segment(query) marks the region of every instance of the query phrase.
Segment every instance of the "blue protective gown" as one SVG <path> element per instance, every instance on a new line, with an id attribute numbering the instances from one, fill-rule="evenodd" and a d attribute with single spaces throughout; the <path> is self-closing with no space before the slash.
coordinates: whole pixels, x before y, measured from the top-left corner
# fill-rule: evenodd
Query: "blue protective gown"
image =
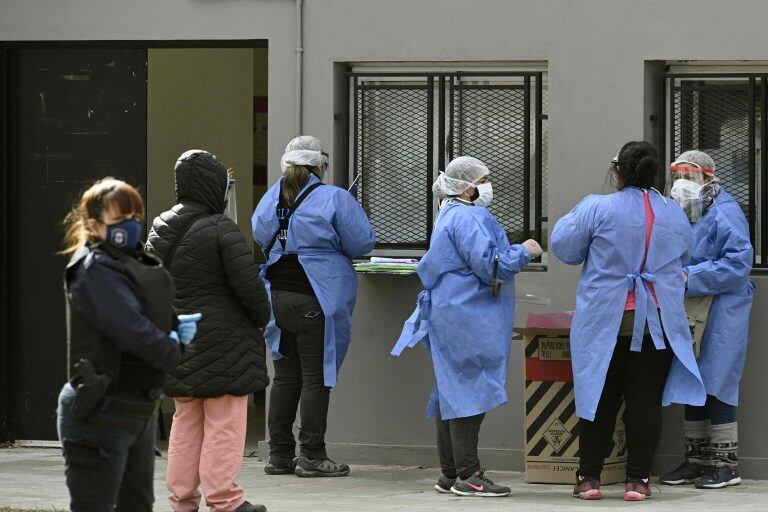
<path id="1" fill-rule="evenodd" d="M 305 271 L 325 316 L 324 359 L 324 384 L 329 387 L 335 386 L 338 373 L 347 351 L 351 338 L 351 319 L 357 294 L 357 279 L 351 260 L 370 252 L 375 244 L 375 235 L 363 209 L 348 191 L 335 186 L 325 185 L 316 188 L 309 194 L 290 218 L 285 251 L 278 241 L 274 244 L 267 262 L 262 267 L 262 275 L 271 301 L 266 270 L 284 254 L 298 254 L 298 259 Z M 276 214 L 282 178 L 267 191 L 259 203 L 252 217 L 253 238 L 262 249 L 266 248 L 279 228 L 279 222 Z M 265 339 L 274 359 L 280 359 L 280 332 L 273 314 L 265 330 Z M 316 176 L 310 174 L 310 180 L 305 188 L 320 181 Z"/>
<path id="2" fill-rule="evenodd" d="M 748 225 L 744 214 L 736 201 L 722 189 L 699 221 L 693 224 L 694 246 L 691 257 L 684 269 L 688 276 L 688 296 L 715 295 L 702 341 L 701 352 L 698 362 L 707 393 L 728 404 L 738 406 L 738 389 L 745 362 L 749 333 L 749 319 L 753 298 L 754 285 L 749 278 L 752 267 L 753 253 Z"/>
<path id="3" fill-rule="evenodd" d="M 645 246 L 645 221 L 644 190 L 629 187 L 612 194 L 588 196 L 556 223 L 551 238 L 551 248 L 556 257 L 570 265 L 584 264 L 576 296 L 576 308 L 571 329 L 571 348 L 577 415 L 592 422 L 594 418 L 616 342 L 628 292 L 634 289 L 636 293 L 635 323 L 631 351 L 641 351 L 646 321 L 656 348 L 664 348 L 664 333 L 675 355 L 663 394 L 663 405 L 675 403 L 704 405 L 706 395 L 693 351 L 691 335 L 684 307 L 684 283 L 681 273 L 683 262 L 688 260 L 692 246 L 692 235 L 689 223 L 683 211 L 674 201 L 665 199 L 656 192 L 649 193 L 655 217 L 645 268 L 640 272 Z M 647 287 L 648 282 L 653 283 L 660 309 L 660 314 Z"/>
<path id="4" fill-rule="evenodd" d="M 435 417 L 439 409 L 442 420 L 465 417 L 484 413 L 508 401 L 505 386 L 514 319 L 515 292 L 513 277 L 530 262 L 530 254 L 522 245 L 509 245 L 505 232 L 486 208 L 450 202 L 443 207 L 437 220 L 428 251 L 418 264 L 417 270 L 425 289 L 420 295 L 416 309 L 406 323 L 392 354 L 399 355 L 406 348 L 424 342 L 431 356 L 435 374 L 435 383 L 426 408 L 426 417 Z M 498 254 L 497 279 L 504 281 L 499 297 L 493 297 L 491 286 L 495 259 Z"/>

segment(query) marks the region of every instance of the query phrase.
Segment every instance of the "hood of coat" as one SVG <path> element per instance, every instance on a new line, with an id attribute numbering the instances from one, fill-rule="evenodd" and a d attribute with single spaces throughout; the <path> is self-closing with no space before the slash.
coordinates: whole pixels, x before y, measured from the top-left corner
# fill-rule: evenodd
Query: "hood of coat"
<path id="1" fill-rule="evenodd" d="M 180 156 L 176 163 L 174 171 L 175 175 L 175 192 L 177 202 L 193 201 L 204 205 L 211 214 L 222 214 L 226 206 L 225 196 L 227 185 L 227 168 L 216 156 L 206 151 L 196 149 L 187 151 Z"/>

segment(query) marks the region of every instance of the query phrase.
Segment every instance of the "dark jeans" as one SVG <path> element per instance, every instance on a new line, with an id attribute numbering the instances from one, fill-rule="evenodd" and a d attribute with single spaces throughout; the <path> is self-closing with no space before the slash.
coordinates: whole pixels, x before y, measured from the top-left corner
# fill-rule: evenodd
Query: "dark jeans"
<path id="1" fill-rule="evenodd" d="M 736 422 L 736 406 L 725 403 L 721 401 L 714 396 L 708 394 L 706 404 L 700 407 L 687 405 L 685 407 L 685 420 L 690 421 L 703 421 L 709 419 L 712 425 L 721 425 Z"/>
<path id="2" fill-rule="evenodd" d="M 625 400 L 624 419 L 628 453 L 627 478 L 649 478 L 652 463 L 661 434 L 662 420 L 662 395 L 674 355 L 669 345 L 665 350 L 656 350 L 650 335 L 645 334 L 641 352 L 630 352 L 631 337 L 619 337 L 612 357 L 594 421 L 579 419 L 580 443 L 580 475 L 599 478 L 605 458 L 612 444 L 612 438 L 622 396 Z"/>
<path id="3" fill-rule="evenodd" d="M 87 422 L 79 423 L 71 417 L 71 404 L 74 397 L 74 389 L 67 383 L 59 395 L 58 420 L 59 438 L 62 442 L 65 465 L 66 483 L 71 496 L 70 512 L 152 512 L 154 497 L 153 490 L 155 447 L 157 420 L 156 416 L 145 418 L 97 412 Z"/>
<path id="4" fill-rule="evenodd" d="M 281 329 L 280 352 L 285 358 L 274 360 L 275 373 L 271 388 L 268 422 L 271 454 L 281 458 L 294 458 L 296 442 L 293 433 L 293 425 L 296 419 L 297 410 L 300 406 L 301 425 L 299 434 L 300 454 L 313 459 L 326 459 L 325 438 L 330 390 L 324 383 L 324 333 L 325 319 L 319 303 L 315 296 L 280 290 L 272 290 L 272 305 L 277 325 Z"/>
<path id="5" fill-rule="evenodd" d="M 438 454 L 443 474 L 448 477 L 465 479 L 481 469 L 478 454 L 478 438 L 481 425 L 484 419 L 485 414 L 468 417 L 442 420 L 438 412 L 436 422 Z"/>

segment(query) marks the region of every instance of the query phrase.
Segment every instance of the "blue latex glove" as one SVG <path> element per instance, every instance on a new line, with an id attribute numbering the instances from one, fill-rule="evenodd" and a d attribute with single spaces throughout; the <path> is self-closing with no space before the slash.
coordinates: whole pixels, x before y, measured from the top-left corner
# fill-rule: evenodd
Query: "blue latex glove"
<path id="1" fill-rule="evenodd" d="M 193 339 L 197 331 L 197 322 L 202 318 L 202 314 L 196 313 L 197 314 L 185 315 L 179 315 L 178 317 L 179 325 L 177 331 L 178 331 L 179 343 L 185 345 L 189 344 Z"/>

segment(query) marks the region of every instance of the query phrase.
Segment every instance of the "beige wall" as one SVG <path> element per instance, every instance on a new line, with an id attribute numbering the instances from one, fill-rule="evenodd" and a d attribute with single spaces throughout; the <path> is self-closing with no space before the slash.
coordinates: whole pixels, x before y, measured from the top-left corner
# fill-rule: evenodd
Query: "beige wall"
<path id="1" fill-rule="evenodd" d="M 149 49 L 148 54 L 148 123 L 147 138 L 148 176 L 147 180 L 148 214 L 152 218 L 175 204 L 173 169 L 176 159 L 183 151 L 193 148 L 205 149 L 215 154 L 229 167 L 233 167 L 237 181 L 238 220 L 247 240 L 251 240 L 250 231 L 250 216 L 253 210 L 252 186 L 253 146 L 253 123 L 254 49 Z"/>

